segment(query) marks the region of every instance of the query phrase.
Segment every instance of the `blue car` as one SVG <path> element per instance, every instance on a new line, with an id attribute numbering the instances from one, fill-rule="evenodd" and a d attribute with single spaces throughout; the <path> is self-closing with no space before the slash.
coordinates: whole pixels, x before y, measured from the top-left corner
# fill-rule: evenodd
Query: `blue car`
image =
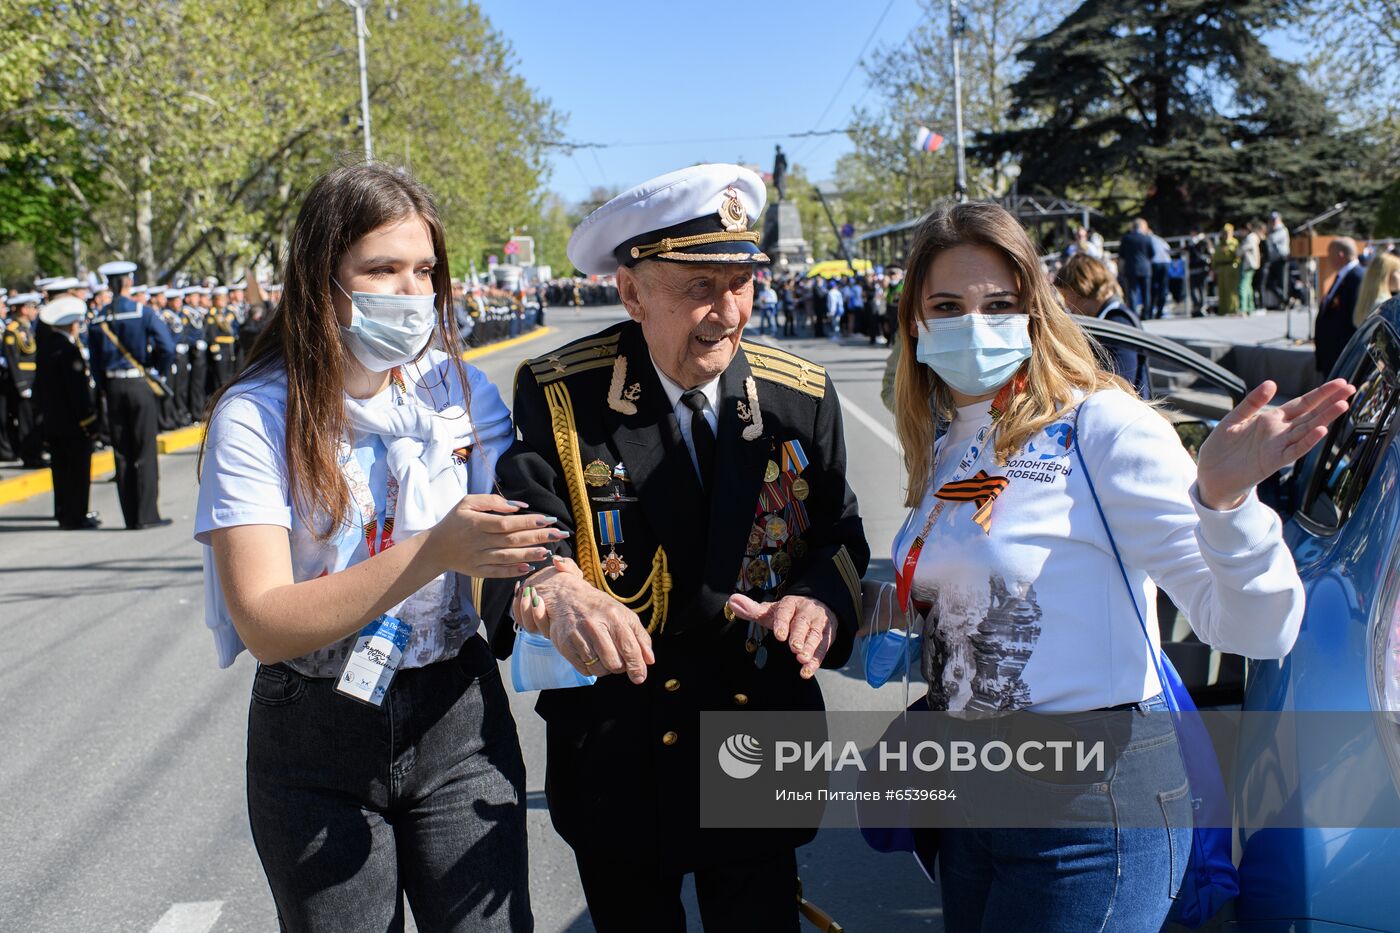
<path id="1" fill-rule="evenodd" d="M 1394 808 L 1400 780 L 1400 547 L 1400 439 L 1396 433 L 1400 388 L 1400 300 L 1391 300 L 1358 330 L 1331 373 L 1358 386 L 1350 410 L 1334 424 L 1326 440 L 1301 462 L 1283 490 L 1286 537 L 1307 590 L 1309 602 L 1296 646 L 1283 661 L 1249 663 L 1243 707 L 1248 711 L 1352 711 L 1371 714 L 1377 736 L 1343 743 L 1324 761 L 1280 735 L 1257 736 L 1242 752 L 1237 799 L 1242 812 L 1266 805 L 1274 776 L 1284 769 L 1299 768 L 1297 799 L 1305 807 L 1312 796 L 1343 794 L 1363 811 Z M 1241 829 L 1241 895 L 1235 907 L 1235 930 L 1260 932 L 1400 931 L 1400 830 L 1367 828 L 1249 830 Z"/>
<path id="2" fill-rule="evenodd" d="M 1245 712 L 1349 711 L 1365 715 L 1367 733 L 1358 741 L 1339 741 L 1325 752 L 1292 742 L 1287 723 L 1242 733 L 1235 784 L 1237 817 L 1344 796 L 1357 811 L 1391 811 L 1400 803 L 1400 480 L 1400 422 L 1400 298 L 1371 315 L 1350 341 L 1330 376 L 1345 378 L 1359 389 L 1348 412 L 1334 422 L 1325 440 L 1291 470 L 1272 478 L 1259 493 L 1285 520 L 1285 535 L 1307 592 L 1307 609 L 1294 650 L 1282 661 L 1250 661 L 1216 652 L 1171 628 L 1171 607 L 1159 605 L 1165 649 L 1177 664 L 1200 706 L 1240 703 Z M 1331 933 L 1400 930 L 1400 828 L 1256 829 L 1241 825 L 1237 844 L 1242 893 L 1211 927 L 1245 933 Z M 1159 339 L 1093 320 L 1084 329 L 1105 346 L 1129 346 L 1150 355 L 1154 395 L 1169 403 L 1185 444 L 1205 436 L 1244 388 L 1188 350 L 1164 350 Z"/>

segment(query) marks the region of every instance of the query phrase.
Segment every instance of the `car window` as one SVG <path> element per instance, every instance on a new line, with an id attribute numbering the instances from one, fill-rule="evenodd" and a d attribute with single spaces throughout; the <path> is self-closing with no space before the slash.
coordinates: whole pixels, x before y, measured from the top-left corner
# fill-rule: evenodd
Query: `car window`
<path id="1" fill-rule="evenodd" d="M 1340 373 L 1358 388 L 1349 410 L 1333 424 L 1320 455 L 1313 462 L 1311 474 L 1304 479 L 1299 515 L 1322 531 L 1337 530 L 1346 523 L 1366 486 L 1393 425 L 1399 388 L 1400 351 L 1390 330 L 1378 319 L 1372 326 L 1365 349 L 1349 372 Z"/>

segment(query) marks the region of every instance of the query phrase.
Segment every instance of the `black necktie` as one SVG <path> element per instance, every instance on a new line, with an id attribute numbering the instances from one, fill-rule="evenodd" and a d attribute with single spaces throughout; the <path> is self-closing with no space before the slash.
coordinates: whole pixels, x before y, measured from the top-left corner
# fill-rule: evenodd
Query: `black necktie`
<path id="1" fill-rule="evenodd" d="M 708 489 L 713 471 L 716 442 L 714 434 L 704 414 L 707 399 L 698 388 L 683 392 L 682 401 L 692 411 L 691 420 L 691 438 L 702 484 Z"/>

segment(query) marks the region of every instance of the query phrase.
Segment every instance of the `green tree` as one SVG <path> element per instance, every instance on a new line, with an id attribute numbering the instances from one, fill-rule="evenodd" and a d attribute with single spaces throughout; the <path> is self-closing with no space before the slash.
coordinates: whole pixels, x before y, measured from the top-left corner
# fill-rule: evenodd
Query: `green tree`
<path id="1" fill-rule="evenodd" d="M 903 42 L 877 50 L 864 65 L 872 89 L 878 94 L 877 102 L 854 113 L 849 134 L 855 150 L 837 162 L 836 179 L 849 220 L 859 229 L 867 230 L 923 214 L 935 202 L 953 193 L 955 175 L 952 46 L 948 4 L 942 0 L 920 0 L 925 17 Z M 1011 84 L 1025 69 L 1016 57 L 1026 40 L 1069 7 L 1068 0 L 964 0 L 958 40 L 962 66 L 965 136 L 970 140 L 976 132 L 998 133 L 1015 125 L 1008 114 Z M 974 197 L 1002 196 L 1008 190 L 1007 159 L 968 164 L 969 194 Z M 942 149 L 935 154 L 914 148 L 918 126 L 927 126 L 946 138 Z"/>
<path id="2" fill-rule="evenodd" d="M 1031 41 L 1020 55 L 1028 70 L 1012 87 L 1011 119 L 1028 121 L 1026 126 L 979 134 L 978 155 L 987 162 L 1016 157 L 1022 163 L 1021 190 L 1075 196 L 1093 203 L 1119 223 L 1140 210 L 1163 233 L 1183 233 L 1191 226 L 1245 221 L 1273 208 L 1299 219 L 1344 198 L 1375 198 L 1358 167 L 1359 138 L 1342 131 L 1321 95 L 1305 84 L 1296 67 L 1275 58 L 1258 38 L 1271 28 L 1299 18 L 1303 0 L 1155 0 L 1126 6 L 1106 0 L 1086 0 L 1049 32 Z"/>
<path id="3" fill-rule="evenodd" d="M 1374 231 L 1378 236 L 1400 237 L 1400 128 L 1400 103 L 1393 91 L 1400 82 L 1400 0 L 1337 0 L 1326 4 L 1315 2 L 1301 27 L 1304 34 L 1326 40 L 1307 43 L 1314 52 L 1307 63 L 1309 80 L 1336 110 L 1343 125 L 1358 132 L 1363 140 L 1359 156 L 1366 172 L 1386 187 L 1378 205 Z"/>
<path id="4" fill-rule="evenodd" d="M 212 271 L 226 279 L 261 261 L 277 262 L 303 194 L 317 174 L 360 156 L 358 64 L 352 18 L 342 5 L 245 0 L 135 4 L 102 0 L 36 0 L 0 10 L 0 55 L 16 66 L 0 80 L 0 103 L 8 104 L 0 121 L 0 193 L 15 205 L 0 234 L 33 243 L 41 261 L 78 226 L 89 265 L 118 254 L 135 259 L 152 279 Z M 517 74 L 513 51 L 474 4 L 443 0 L 399 0 L 370 7 L 370 96 L 376 156 L 410 167 L 436 194 L 448 233 L 450 259 L 461 267 L 538 214 L 545 169 L 543 146 L 555 133 L 558 116 Z"/>

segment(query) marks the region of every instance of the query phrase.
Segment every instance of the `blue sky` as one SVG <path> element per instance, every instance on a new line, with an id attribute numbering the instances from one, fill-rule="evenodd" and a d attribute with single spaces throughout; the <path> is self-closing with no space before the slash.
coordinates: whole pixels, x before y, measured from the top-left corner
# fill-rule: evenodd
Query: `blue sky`
<path id="1" fill-rule="evenodd" d="M 803 165 L 814 180 L 827 180 L 836 161 L 852 145 L 844 135 L 797 139 L 783 138 L 780 134 L 842 128 L 857 102 L 873 102 L 861 67 L 851 70 L 868 38 L 867 51 L 901 42 L 925 15 L 918 0 L 705 0 L 699 4 L 669 0 L 479 0 L 486 15 L 515 48 L 519 73 L 566 116 L 564 137 L 570 141 L 624 144 L 555 154 L 548 186 L 569 202 L 581 200 L 594 185 L 628 186 L 696 161 L 744 161 L 771 168 L 774 143 L 782 143 L 791 163 Z M 1298 47 L 1279 36 L 1269 42 L 1284 56 Z"/>

